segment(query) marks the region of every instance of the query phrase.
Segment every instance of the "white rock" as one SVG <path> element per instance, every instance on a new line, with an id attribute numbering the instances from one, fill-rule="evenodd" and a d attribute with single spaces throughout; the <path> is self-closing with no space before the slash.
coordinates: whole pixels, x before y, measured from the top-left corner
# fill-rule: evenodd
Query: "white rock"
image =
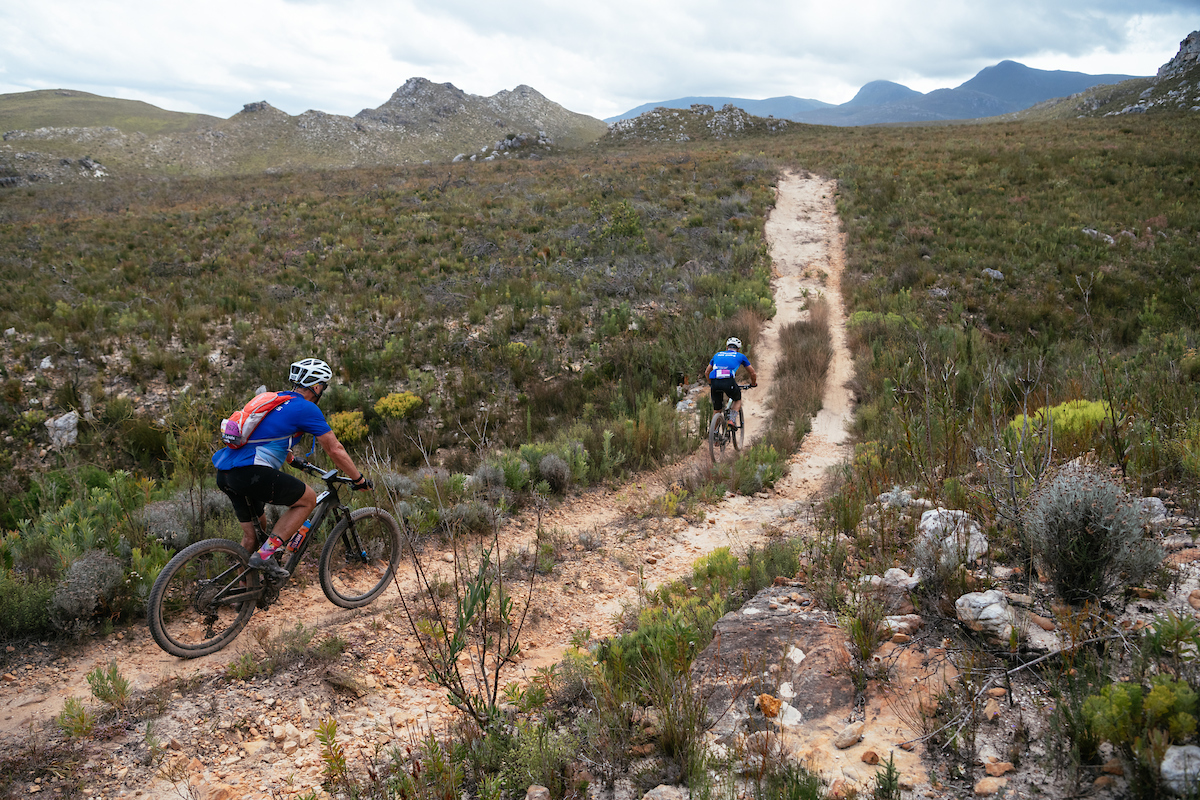
<path id="1" fill-rule="evenodd" d="M 995 589 L 984 592 L 974 592 L 963 595 L 955 602 L 957 617 L 962 623 L 972 630 L 979 632 L 1005 645 L 1010 641 L 1015 620 L 1004 593 Z"/>
<path id="2" fill-rule="evenodd" d="M 970 564 L 988 552 L 989 544 L 980 526 L 965 511 L 944 509 L 939 507 L 923 512 L 917 530 L 921 547 L 937 547 L 943 565 L 950 567 L 960 564 Z"/>
<path id="3" fill-rule="evenodd" d="M 1194 796 L 1200 786 L 1200 746 L 1192 745 L 1181 746 L 1173 745 L 1168 748 L 1161 764 L 1160 771 L 1163 784 L 1168 791 L 1178 796 Z"/>
<path id="4" fill-rule="evenodd" d="M 73 410 L 62 415 L 46 420 L 45 425 L 48 429 L 52 447 L 58 450 L 63 450 L 67 447 L 75 444 L 78 436 L 78 424 L 81 416 Z"/>

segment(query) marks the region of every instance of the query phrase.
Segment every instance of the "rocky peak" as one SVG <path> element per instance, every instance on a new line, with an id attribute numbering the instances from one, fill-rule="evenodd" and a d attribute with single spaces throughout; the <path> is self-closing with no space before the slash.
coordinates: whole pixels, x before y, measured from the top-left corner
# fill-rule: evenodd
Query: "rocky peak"
<path id="1" fill-rule="evenodd" d="M 1200 31 L 1193 31 L 1181 42 L 1179 51 L 1175 57 L 1158 69 L 1157 75 L 1159 79 L 1178 76 L 1200 63 Z"/>
<path id="2" fill-rule="evenodd" d="M 230 119 L 237 120 L 245 119 L 251 116 L 265 118 L 288 118 L 287 113 L 274 107 L 264 100 L 263 101 L 248 103 L 244 104 L 243 109 Z"/>

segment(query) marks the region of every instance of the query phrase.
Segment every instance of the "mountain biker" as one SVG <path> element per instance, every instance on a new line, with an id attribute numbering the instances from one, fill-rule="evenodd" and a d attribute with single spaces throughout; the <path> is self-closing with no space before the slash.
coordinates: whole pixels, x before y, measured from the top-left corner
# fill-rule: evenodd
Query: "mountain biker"
<path id="1" fill-rule="evenodd" d="M 748 358 L 740 350 L 743 343 L 736 337 L 730 337 L 726 343 L 726 349 L 715 354 L 706 367 L 704 374 L 710 385 L 711 397 L 714 410 L 720 410 L 723 406 L 723 394 L 728 395 L 732 402 L 727 417 L 728 426 L 736 429 L 739 411 L 741 407 L 741 389 L 736 380 L 736 374 L 740 367 L 745 367 L 750 377 L 752 387 L 757 385 L 757 375 Z"/>
<path id="2" fill-rule="evenodd" d="M 272 578 L 287 578 L 290 573 L 270 556 L 293 536 L 315 508 L 316 494 L 313 488 L 300 479 L 281 471 L 282 464 L 290 460 L 290 449 L 293 437 L 306 433 L 313 435 L 336 466 L 348 476 L 357 475 L 351 487 L 358 491 L 371 489 L 373 485 L 357 467 L 326 421 L 317 405 L 333 376 L 328 363 L 315 358 L 306 358 L 291 364 L 289 375 L 292 389 L 279 393 L 292 397 L 264 417 L 255 429 L 253 439 L 238 449 L 222 448 L 211 459 L 217 470 L 217 487 L 228 496 L 243 530 L 242 545 L 249 552 L 258 548 L 253 521 L 256 517 L 262 530 L 266 531 L 265 503 L 289 506 L 275 524 L 267 541 L 251 556 L 249 566 L 264 570 Z"/>

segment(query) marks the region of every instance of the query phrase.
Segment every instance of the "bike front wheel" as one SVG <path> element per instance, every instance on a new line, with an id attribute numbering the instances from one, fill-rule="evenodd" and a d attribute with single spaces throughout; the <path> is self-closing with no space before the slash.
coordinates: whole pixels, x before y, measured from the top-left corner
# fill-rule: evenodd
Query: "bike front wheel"
<path id="1" fill-rule="evenodd" d="M 167 652 L 183 658 L 193 658 L 216 652 L 231 642 L 242 630 L 255 610 L 259 589 L 259 574 L 248 567 L 249 554 L 238 543 L 223 539 L 209 539 L 190 545 L 170 560 L 156 579 L 148 598 L 146 614 L 150 631 L 156 643 Z"/>
<path id="2" fill-rule="evenodd" d="M 368 604 L 383 592 L 394 573 L 401 556 L 401 535 L 398 523 L 388 512 L 378 508 L 365 508 L 354 511 L 336 525 L 326 542 L 319 561 L 319 574 L 322 590 L 331 602 L 343 608 L 356 608 Z"/>
<path id="3" fill-rule="evenodd" d="M 711 420 L 708 435 L 708 444 L 710 459 L 714 464 L 724 452 L 725 446 L 728 438 L 726 422 L 723 413 L 715 412 Z"/>
<path id="4" fill-rule="evenodd" d="M 740 408 L 738 412 L 738 425 L 736 430 L 730 430 L 730 437 L 735 450 L 740 450 L 744 442 L 745 420 L 743 411 Z"/>

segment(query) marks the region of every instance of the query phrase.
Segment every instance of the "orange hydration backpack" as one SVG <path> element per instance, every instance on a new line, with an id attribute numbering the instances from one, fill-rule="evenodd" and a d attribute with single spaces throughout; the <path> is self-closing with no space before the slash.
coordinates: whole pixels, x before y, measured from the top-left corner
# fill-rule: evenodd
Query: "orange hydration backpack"
<path id="1" fill-rule="evenodd" d="M 261 420 L 272 411 L 291 400 L 294 396 L 273 392 L 265 392 L 257 395 L 246 404 L 242 410 L 236 412 L 221 422 L 221 439 L 229 449 L 238 449 L 249 443 L 258 443 L 270 440 L 254 440 L 250 438 Z"/>

